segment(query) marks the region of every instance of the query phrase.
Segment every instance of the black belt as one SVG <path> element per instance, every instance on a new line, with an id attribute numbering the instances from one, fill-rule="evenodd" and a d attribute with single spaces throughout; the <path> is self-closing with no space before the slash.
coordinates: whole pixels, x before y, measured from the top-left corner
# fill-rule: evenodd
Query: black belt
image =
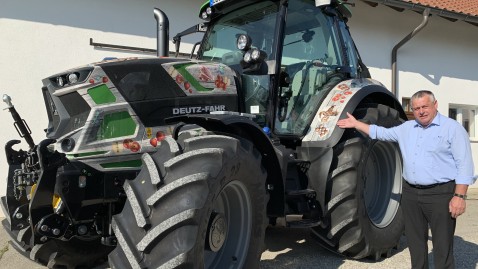
<path id="1" fill-rule="evenodd" d="M 407 184 L 412 187 L 418 189 L 427 189 L 442 185 L 452 182 L 452 181 L 445 182 L 432 184 L 428 185 L 422 185 L 416 184 L 412 184 L 406 181 Z"/>

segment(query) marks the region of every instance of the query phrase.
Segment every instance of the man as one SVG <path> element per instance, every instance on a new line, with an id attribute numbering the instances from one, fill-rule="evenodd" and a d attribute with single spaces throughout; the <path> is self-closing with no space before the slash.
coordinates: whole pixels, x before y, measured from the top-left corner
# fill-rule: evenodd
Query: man
<path id="1" fill-rule="evenodd" d="M 354 128 L 370 136 L 370 138 L 386 141 L 398 142 L 404 162 L 403 173 L 404 183 L 401 203 L 404 216 L 405 228 L 411 258 L 412 268 L 428 268 L 428 228 L 431 228 L 435 268 L 454 268 L 453 240 L 456 223 L 456 218 L 465 212 L 468 185 L 473 184 L 474 178 L 473 163 L 470 144 L 468 135 L 464 128 L 457 122 L 440 114 L 437 109 L 438 105 L 433 93 L 429 91 L 419 91 L 412 96 L 411 103 L 415 120 L 410 120 L 396 127 L 388 128 L 366 124 L 357 120 L 348 112 L 347 118 L 338 121 L 337 125 L 342 128 Z"/>

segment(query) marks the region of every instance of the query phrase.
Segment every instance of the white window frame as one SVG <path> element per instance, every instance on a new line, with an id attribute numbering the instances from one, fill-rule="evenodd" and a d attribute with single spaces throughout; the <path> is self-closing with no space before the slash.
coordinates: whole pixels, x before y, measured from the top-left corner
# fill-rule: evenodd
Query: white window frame
<path id="1" fill-rule="evenodd" d="M 449 109 L 456 109 L 456 121 L 460 123 L 464 128 L 468 120 L 468 133 L 471 141 L 478 142 L 478 106 L 467 105 L 459 104 L 449 104 Z"/>

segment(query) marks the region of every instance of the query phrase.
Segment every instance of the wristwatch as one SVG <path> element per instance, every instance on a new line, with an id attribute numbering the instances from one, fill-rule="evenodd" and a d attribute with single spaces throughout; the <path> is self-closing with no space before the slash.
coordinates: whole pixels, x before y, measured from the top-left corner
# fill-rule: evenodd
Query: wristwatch
<path id="1" fill-rule="evenodd" d="M 456 193 L 454 193 L 454 196 L 461 198 L 465 200 L 467 199 L 467 195 L 460 194 Z"/>

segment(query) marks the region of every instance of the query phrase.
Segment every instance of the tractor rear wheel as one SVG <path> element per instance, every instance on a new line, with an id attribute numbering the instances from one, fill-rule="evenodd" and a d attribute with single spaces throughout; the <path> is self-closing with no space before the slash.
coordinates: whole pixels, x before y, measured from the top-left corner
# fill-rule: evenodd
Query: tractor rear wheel
<path id="1" fill-rule="evenodd" d="M 261 156 L 248 141 L 220 135 L 206 135 L 184 139 L 180 146 L 172 137 L 164 140 L 156 153 L 143 155 L 143 168 L 136 179 L 125 183 L 124 188 L 128 199 L 121 214 L 113 216 L 113 228 L 118 241 L 118 247 L 108 256 L 111 268 L 259 268 L 259 261 L 263 248 L 265 229 L 267 224 L 266 209 L 267 198 L 265 184 L 266 174 L 261 164 Z"/>
<path id="2" fill-rule="evenodd" d="M 334 156 L 329 175 L 329 179 L 326 194 L 326 210 L 322 225 L 312 229 L 313 233 L 326 248 L 352 258 L 358 259 L 367 257 L 371 257 L 377 260 L 381 257 L 391 255 L 391 249 L 397 246 L 404 229 L 403 218 L 400 205 L 400 201 L 402 190 L 402 161 L 398 144 L 368 139 L 354 130 L 350 129 L 345 131 L 341 142 L 334 147 Z M 358 109 L 353 113 L 356 118 L 366 123 L 389 127 L 398 125 L 403 121 L 396 110 L 383 105 L 370 105 Z"/>

